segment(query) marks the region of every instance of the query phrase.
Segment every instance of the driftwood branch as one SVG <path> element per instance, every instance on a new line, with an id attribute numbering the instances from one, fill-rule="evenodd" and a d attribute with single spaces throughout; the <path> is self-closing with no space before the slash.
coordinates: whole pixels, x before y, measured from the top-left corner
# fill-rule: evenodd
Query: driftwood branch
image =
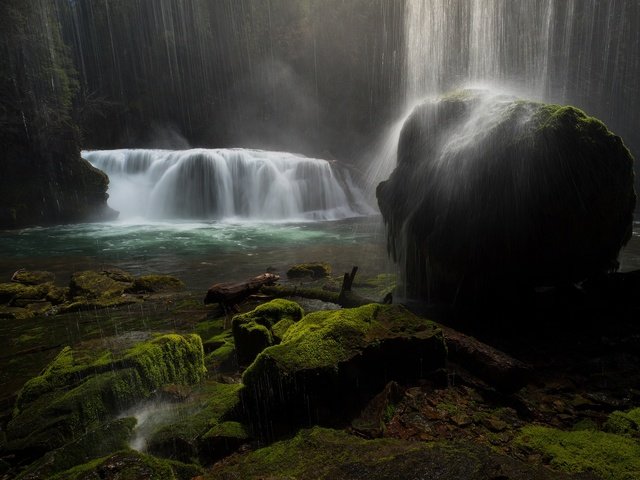
<path id="1" fill-rule="evenodd" d="M 307 288 L 294 285 L 281 285 L 265 286 L 261 288 L 261 292 L 272 297 L 282 298 L 298 296 L 304 298 L 313 299 L 336 304 L 346 308 L 352 308 L 376 302 L 374 300 L 363 297 L 351 291 L 351 289 L 358 267 L 354 266 L 351 273 L 345 273 L 343 283 L 339 293 L 325 290 L 321 288 Z"/>
<path id="2" fill-rule="evenodd" d="M 258 276 L 242 282 L 231 283 L 233 282 L 214 284 L 209 288 L 204 300 L 204 304 L 219 303 L 224 307 L 231 307 L 239 303 L 251 295 L 256 293 L 264 286 L 272 285 L 279 280 L 279 276 L 271 273 L 265 273 Z"/>

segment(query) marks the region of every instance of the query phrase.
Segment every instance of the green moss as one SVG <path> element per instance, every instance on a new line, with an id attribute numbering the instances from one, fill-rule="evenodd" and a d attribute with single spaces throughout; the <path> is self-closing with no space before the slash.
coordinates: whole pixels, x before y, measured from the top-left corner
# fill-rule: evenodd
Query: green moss
<path id="1" fill-rule="evenodd" d="M 195 333 L 201 336 L 202 339 L 209 339 L 214 336 L 221 334 L 225 330 L 224 325 L 225 321 L 225 317 L 220 317 L 211 320 L 207 320 L 203 321 L 197 323 L 195 327 Z M 202 308 L 201 302 L 197 305 Z"/>
<path id="2" fill-rule="evenodd" d="M 240 403 L 239 392 L 243 385 L 237 384 L 226 384 L 211 382 L 205 385 L 197 392 L 193 396 L 190 402 L 177 406 L 175 412 L 178 419 L 162 426 L 151 434 L 148 443 L 148 450 L 152 453 L 157 455 L 191 462 L 198 461 L 207 462 L 215 454 L 205 447 L 204 436 L 213 428 L 224 423 L 235 416 Z M 212 433 L 207 438 L 212 438 Z"/>
<path id="3" fill-rule="evenodd" d="M 57 305 L 61 304 L 65 302 L 69 294 L 69 288 L 67 287 L 63 288 L 53 285 L 49 290 L 45 297 L 47 301 L 51 302 L 53 305 Z"/>
<path id="4" fill-rule="evenodd" d="M 313 312 L 304 317 L 301 321 L 290 327 L 284 335 L 281 345 L 272 347 L 263 353 L 274 359 L 282 369 L 288 370 L 301 368 L 305 369 L 332 366 L 350 358 L 370 342 L 379 342 L 385 338 L 409 336 L 423 332 L 428 336 L 433 334 L 436 329 L 435 324 L 415 316 L 399 306 L 385 306 L 378 304 L 370 304 L 360 308 Z M 245 373 L 250 376 L 252 367 Z"/>
<path id="5" fill-rule="evenodd" d="M 393 274 L 379 274 L 374 277 L 365 279 L 363 282 L 358 282 L 353 285 L 354 288 L 367 290 L 365 294 L 370 297 L 379 299 L 383 299 L 387 295 L 393 293 L 397 285 L 397 275 Z"/>
<path id="6" fill-rule="evenodd" d="M 328 263 L 318 262 L 311 263 L 303 263 L 292 266 L 287 272 L 287 276 L 290 278 L 298 278 L 309 277 L 317 279 L 329 276 L 332 270 L 331 267 Z"/>
<path id="7" fill-rule="evenodd" d="M 339 303 L 339 287 L 337 291 L 331 291 L 321 288 L 305 288 L 297 286 L 274 285 L 262 287 L 261 290 L 264 294 L 280 297 L 300 297 L 319 300 L 329 303 Z"/>
<path id="8" fill-rule="evenodd" d="M 286 320 L 292 323 L 300 320 L 304 314 L 303 310 L 297 303 L 282 299 L 276 299 L 257 307 L 248 313 L 237 315 L 232 319 L 232 329 L 239 365 L 249 365 L 262 350 L 279 342 L 280 338 L 273 335 L 272 328 L 281 321 Z M 279 328 L 278 332 L 282 332 L 285 328 Z"/>
<path id="9" fill-rule="evenodd" d="M 273 337 L 277 344 L 281 342 L 285 334 L 291 326 L 297 323 L 293 319 L 289 318 L 284 318 L 278 322 L 273 326 L 271 330 Z"/>
<path id="10" fill-rule="evenodd" d="M 302 430 L 292 439 L 274 443 L 267 447 L 256 450 L 243 457 L 237 457 L 227 464 L 215 469 L 211 478 L 227 478 L 223 475 L 233 473 L 239 478 L 248 479 L 267 478 L 300 479 L 313 478 L 320 479 L 341 478 L 340 468 L 350 465 L 354 471 L 359 471 L 354 465 L 375 468 L 402 456 L 412 453 L 422 454 L 428 451 L 427 445 L 418 442 L 408 443 L 393 439 L 364 440 L 341 431 L 316 427 L 309 430 Z M 393 478 L 409 478 L 409 477 L 397 476 Z M 366 474 L 363 478 L 369 478 Z"/>
<path id="11" fill-rule="evenodd" d="M 256 307 L 254 310 L 244 314 L 236 315 L 233 320 L 244 321 L 252 321 L 260 325 L 270 328 L 283 319 L 289 319 L 295 322 L 301 319 L 304 314 L 303 309 L 295 302 L 282 299 L 276 299 Z"/>
<path id="12" fill-rule="evenodd" d="M 18 300 L 40 300 L 45 298 L 53 284 L 46 283 L 39 285 L 24 285 L 20 283 L 11 282 L 9 283 L 0 283 L 0 303 L 5 304 Z"/>
<path id="13" fill-rule="evenodd" d="M 113 279 L 107 274 L 95 271 L 82 271 L 73 274 L 70 283 L 70 294 L 73 296 L 81 296 L 90 299 L 106 299 L 121 296 L 130 285 L 126 282 L 120 282 Z"/>
<path id="14" fill-rule="evenodd" d="M 188 480 L 204 472 L 196 466 L 183 464 L 176 462 L 160 459 L 131 450 L 124 450 L 105 457 L 101 458 L 73 468 L 52 477 L 51 480 L 90 480 L 103 478 L 103 472 L 109 472 L 109 478 L 128 480 L 140 479 L 177 480 Z"/>
<path id="15" fill-rule="evenodd" d="M 616 411 L 611 414 L 604 426 L 605 430 L 612 433 L 627 435 L 640 435 L 640 407 L 626 412 Z"/>
<path id="16" fill-rule="evenodd" d="M 53 273 L 45 271 L 32 271 L 21 269 L 14 273 L 12 277 L 12 281 L 20 283 L 26 285 L 36 285 L 53 282 L 55 280 L 55 276 Z"/>
<path id="17" fill-rule="evenodd" d="M 307 425 L 310 420 L 323 425 L 336 425 L 345 420 L 361 407 L 362 398 L 380 392 L 389 380 L 414 381 L 431 371 L 444 366 L 446 350 L 441 332 L 433 322 L 417 317 L 398 305 L 370 304 L 359 308 L 316 312 L 307 315 L 287 330 L 281 344 L 266 348 L 244 372 L 243 381 L 247 387 L 243 392 L 245 410 L 256 435 L 266 430 L 265 421 L 270 425 L 280 424 L 284 431 L 302 425 Z"/>
<path id="18" fill-rule="evenodd" d="M 33 464 L 17 478 L 48 478 L 55 473 L 67 470 L 77 465 L 84 464 L 91 460 L 108 454 L 112 452 L 128 448 L 128 442 L 136 423 L 135 418 L 123 418 L 95 427 L 64 446 L 49 453 Z"/>
<path id="19" fill-rule="evenodd" d="M 228 421 L 216 425 L 206 432 L 202 439 L 221 438 L 232 438 L 241 440 L 245 440 L 249 438 L 249 436 L 245 428 L 240 422 Z"/>
<path id="20" fill-rule="evenodd" d="M 204 343 L 205 350 L 210 352 L 205 358 L 205 363 L 209 369 L 216 371 L 237 370 L 237 363 L 235 357 L 235 346 L 233 336 L 231 330 L 227 330 L 222 333 L 211 338 Z"/>
<path id="21" fill-rule="evenodd" d="M 144 275 L 136 278 L 129 290 L 130 291 L 138 293 L 152 293 L 181 290 L 185 288 L 185 286 L 183 282 L 176 278 L 168 275 Z"/>
<path id="22" fill-rule="evenodd" d="M 102 422 L 135 403 L 152 395 L 155 390 L 166 384 L 191 384 L 200 382 L 205 372 L 201 339 L 196 335 L 182 335 L 171 334 L 157 337 L 147 342 L 143 342 L 115 355 L 108 351 L 75 351 L 66 346 L 40 375 L 27 382 L 18 397 L 13 417 L 7 429 L 11 450 L 23 450 L 48 451 L 65 443 L 87 429 Z"/>
<path id="23" fill-rule="evenodd" d="M 112 308 L 139 303 L 142 301 L 133 297 L 121 296 L 123 297 L 105 297 L 97 299 L 86 299 L 82 297 L 75 297 L 74 301 L 60 305 L 58 309 L 58 313 L 68 313 L 82 311 L 92 311 L 98 309 Z"/>
<path id="24" fill-rule="evenodd" d="M 548 460 L 551 466 L 567 472 L 592 472 L 607 480 L 632 480 L 640 477 L 640 443 L 624 436 L 603 432 L 584 430 L 567 432 L 540 426 L 528 426 L 523 428 L 520 435 L 516 440 L 516 445 L 542 453 Z"/>

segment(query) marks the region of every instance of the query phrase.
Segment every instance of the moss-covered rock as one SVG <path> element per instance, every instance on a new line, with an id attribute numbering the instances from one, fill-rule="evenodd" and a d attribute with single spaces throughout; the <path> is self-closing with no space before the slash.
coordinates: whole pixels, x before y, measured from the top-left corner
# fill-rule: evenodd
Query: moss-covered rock
<path id="1" fill-rule="evenodd" d="M 242 365 L 249 365 L 261 351 L 270 346 L 279 343 L 287 328 L 301 319 L 304 314 L 303 310 L 297 303 L 282 299 L 276 299 L 257 307 L 250 312 L 234 316 L 232 323 L 232 328 L 238 363 Z"/>
<path id="2" fill-rule="evenodd" d="M 219 372 L 227 372 L 236 371 L 238 366 L 233 335 L 231 330 L 227 330 L 222 333 L 212 337 L 203 343 L 206 352 L 205 363 L 208 369 Z"/>
<path id="3" fill-rule="evenodd" d="M 154 293 L 170 291 L 182 290 L 185 286 L 182 281 L 172 276 L 166 275 L 144 275 L 134 279 L 133 284 L 127 291 L 138 293 Z"/>
<path id="4" fill-rule="evenodd" d="M 114 307 L 140 302 L 138 298 L 126 294 L 132 287 L 134 278 L 126 272 L 116 269 L 99 271 L 87 271 L 77 272 L 72 275 L 67 296 L 70 300 L 58 308 L 59 313 L 65 313 L 86 310 L 90 310 Z"/>
<path id="5" fill-rule="evenodd" d="M 0 304 L 12 304 L 17 301 L 32 300 L 40 300 L 45 299 L 50 289 L 53 285 L 49 283 L 34 285 L 26 285 L 14 282 L 7 283 L 0 283 Z"/>
<path id="6" fill-rule="evenodd" d="M 245 372 L 243 378 L 246 388 L 242 393 L 246 413 L 256 434 L 268 436 L 303 425 L 318 423 L 324 425 L 338 425 L 350 419 L 362 407 L 363 403 L 380 391 L 390 380 L 405 381 L 416 380 L 445 365 L 446 351 L 442 333 L 433 322 L 417 317 L 402 307 L 372 304 L 357 308 L 310 313 L 287 330 L 281 344 L 265 349 Z"/>
<path id="7" fill-rule="evenodd" d="M 76 467 L 51 477 L 51 480 L 136 480 L 140 479 L 159 480 L 189 480 L 203 473 L 199 467 L 178 462 L 160 459 L 131 450 L 124 450 Z"/>
<path id="8" fill-rule="evenodd" d="M 165 424 L 151 434 L 147 443 L 147 449 L 150 453 L 167 458 L 188 462 L 210 463 L 230 453 L 248 438 L 243 427 L 235 422 L 229 421 L 237 416 L 240 402 L 239 392 L 243 385 L 238 384 L 227 384 L 212 382 L 203 387 L 186 403 L 176 406 L 174 410 L 175 420 Z"/>
<path id="9" fill-rule="evenodd" d="M 552 467 L 568 472 L 592 472 L 606 480 L 634 480 L 640 477 L 640 443 L 625 436 L 593 430 L 562 431 L 557 429 L 540 426 L 528 426 L 523 428 L 520 435 L 516 440 L 516 445 L 526 450 L 530 450 L 541 453 Z"/>
<path id="10" fill-rule="evenodd" d="M 135 418 L 124 418 L 111 421 L 93 428 L 62 447 L 48 453 L 42 458 L 30 465 L 18 478 L 22 480 L 42 480 L 50 478 L 54 474 L 67 470 L 78 465 L 84 464 L 94 459 L 128 448 L 128 442 L 136 423 Z"/>
<path id="11" fill-rule="evenodd" d="M 77 272 L 73 274 L 69 285 L 70 293 L 73 297 L 85 297 L 89 299 L 112 298 L 121 296 L 130 285 L 126 282 L 117 281 L 110 277 L 107 273 L 89 270 L 87 271 Z"/>
<path id="12" fill-rule="evenodd" d="M 391 177 L 377 187 L 378 202 L 388 230 L 389 250 L 400 265 L 403 282 L 409 296 L 442 301 L 486 299 L 487 294 L 509 288 L 572 283 L 615 268 L 619 251 L 630 238 L 635 203 L 633 158 L 621 140 L 596 119 L 573 107 L 537 103 L 479 91 L 464 91 L 418 105 L 404 124 L 398 147 L 398 164 Z"/>
<path id="13" fill-rule="evenodd" d="M 124 409 L 150 396 L 162 385 L 173 383 L 180 384 L 191 384 L 199 382 L 205 373 L 202 344 L 199 336 L 168 334 L 116 351 L 73 350 L 66 346 L 41 374 L 26 383 L 16 401 L 13 417 L 7 428 L 9 449 L 27 457 L 37 456 L 67 443 L 88 429 L 103 422 Z"/>
<path id="14" fill-rule="evenodd" d="M 604 425 L 604 429 L 609 432 L 618 434 L 636 436 L 640 436 L 640 408 L 629 410 L 628 412 L 616 411 L 611 414 Z"/>
<path id="15" fill-rule="evenodd" d="M 328 263 L 318 262 L 311 263 L 307 263 L 297 264 L 291 267 L 287 272 L 287 276 L 292 279 L 299 278 L 309 277 L 314 279 L 318 279 L 328 277 L 332 271 L 331 267 Z"/>
<path id="16" fill-rule="evenodd" d="M 559 480 L 572 478 L 537 466 L 531 466 L 475 445 L 460 443 L 440 443 L 408 442 L 388 438 L 367 440 L 339 431 L 316 427 L 309 430 L 302 430 L 292 439 L 278 442 L 242 456 L 236 456 L 216 466 L 206 478 L 222 480 L 255 480 L 260 479 L 303 480 L 308 479 L 375 480 L 398 479 L 478 480 L 495 479 L 524 480 Z"/>
<path id="17" fill-rule="evenodd" d="M 52 272 L 42 271 L 31 271 L 24 269 L 20 269 L 13 274 L 11 278 L 12 281 L 26 285 L 37 285 L 45 283 L 51 283 L 55 281 L 55 276 Z"/>

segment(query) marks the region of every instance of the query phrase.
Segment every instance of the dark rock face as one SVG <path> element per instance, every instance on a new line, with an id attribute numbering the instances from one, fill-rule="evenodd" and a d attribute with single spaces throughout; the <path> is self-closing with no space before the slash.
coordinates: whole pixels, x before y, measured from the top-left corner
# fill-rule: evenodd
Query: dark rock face
<path id="1" fill-rule="evenodd" d="M 0 228 L 17 228 L 33 225 L 49 225 L 67 223 L 110 220 L 116 218 L 118 213 L 107 206 L 107 191 L 109 179 L 106 174 L 90 165 L 87 161 L 81 158 L 78 150 L 73 149 L 47 154 L 47 158 L 41 158 L 32 152 L 27 152 L 24 157 L 15 153 L 0 166 Z"/>
<path id="2" fill-rule="evenodd" d="M 635 202 L 633 158 L 621 140 L 597 120 L 572 107 L 537 103 L 475 91 L 463 91 L 417 107 L 404 125 L 398 148 L 398 166 L 389 179 L 378 186 L 377 194 L 379 205 L 388 229 L 388 244 L 391 255 L 401 264 L 407 297 L 449 301 L 466 294 L 472 297 L 505 287 L 556 285 L 578 281 L 616 268 L 619 249 L 630 239 Z"/>

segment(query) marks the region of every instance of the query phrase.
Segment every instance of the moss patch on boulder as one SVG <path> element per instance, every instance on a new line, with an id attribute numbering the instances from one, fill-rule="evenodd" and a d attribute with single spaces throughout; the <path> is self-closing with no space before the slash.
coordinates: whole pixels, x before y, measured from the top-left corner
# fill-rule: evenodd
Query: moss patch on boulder
<path id="1" fill-rule="evenodd" d="M 232 328 L 238 361 L 239 365 L 249 365 L 256 357 L 264 349 L 279 342 L 287 327 L 300 320 L 304 314 L 303 310 L 297 303 L 282 299 L 276 299 L 257 307 L 248 313 L 237 315 L 233 318 Z"/>
<path id="2" fill-rule="evenodd" d="M 155 390 L 166 384 L 191 384 L 199 382 L 205 373 L 202 344 L 199 336 L 170 334 L 160 336 L 121 351 L 100 351 L 88 350 L 76 351 L 66 346 L 41 375 L 27 382 L 17 398 L 13 417 L 7 426 L 8 448 L 26 456 L 36 456 L 65 444 L 84 432 L 139 401 L 152 395 Z"/>
<path id="3" fill-rule="evenodd" d="M 371 304 L 359 308 L 316 312 L 309 314 L 286 331 L 281 344 L 265 349 L 243 375 L 243 381 L 247 388 L 243 390 L 243 400 L 246 412 L 255 433 L 268 436 L 300 426 L 316 423 L 323 425 L 339 425 L 349 420 L 371 397 L 380 392 L 389 380 L 414 381 L 445 365 L 446 349 L 442 333 L 434 323 L 414 315 L 401 306 Z"/>
<path id="4" fill-rule="evenodd" d="M 45 283 L 51 283 L 55 281 L 55 276 L 52 272 L 42 271 L 31 271 L 24 269 L 20 269 L 13 274 L 11 280 L 14 282 L 20 283 L 26 285 L 37 285 Z"/>
<path id="5" fill-rule="evenodd" d="M 129 292 L 140 293 L 155 293 L 181 290 L 185 288 L 184 282 L 172 276 L 166 275 L 144 275 L 134 279 L 133 284 L 128 290 Z"/>
<path id="6" fill-rule="evenodd" d="M 199 467 L 178 462 L 160 459 L 131 450 L 124 450 L 73 468 L 52 477 L 51 480 L 126 480 L 130 479 L 189 480 L 203 473 Z"/>
<path id="7" fill-rule="evenodd" d="M 328 263 L 320 262 L 314 262 L 310 263 L 297 264 L 291 267 L 287 272 L 287 277 L 292 278 L 292 279 L 309 277 L 314 279 L 318 279 L 330 276 L 332 271 L 331 267 Z"/>
<path id="8" fill-rule="evenodd" d="M 626 436 L 591 430 L 562 431 L 557 429 L 534 425 L 523 428 L 520 435 L 516 440 L 516 444 L 521 448 L 541 453 L 552 467 L 568 472 L 592 472 L 606 480 L 633 480 L 640 477 L 640 443 Z"/>
<path id="9" fill-rule="evenodd" d="M 128 448 L 128 442 L 136 423 L 135 418 L 122 418 L 95 427 L 64 446 L 46 454 L 43 458 L 30 465 L 28 469 L 21 473 L 18 479 L 27 479 L 32 480 L 49 478 L 56 473 L 67 470 L 77 465 L 85 464 L 91 460 Z"/>
<path id="10" fill-rule="evenodd" d="M 308 430 L 302 430 L 294 438 L 276 443 L 243 456 L 236 456 L 216 466 L 204 478 L 221 480 L 244 479 L 277 479 L 298 480 L 311 479 L 374 480 L 414 478 L 448 480 L 485 480 L 489 478 L 507 478 L 511 480 L 562 480 L 570 477 L 550 471 L 542 467 L 531 466 L 472 444 L 458 443 L 438 443 L 410 442 L 387 438 L 367 440 L 337 430 L 315 427 Z"/>

